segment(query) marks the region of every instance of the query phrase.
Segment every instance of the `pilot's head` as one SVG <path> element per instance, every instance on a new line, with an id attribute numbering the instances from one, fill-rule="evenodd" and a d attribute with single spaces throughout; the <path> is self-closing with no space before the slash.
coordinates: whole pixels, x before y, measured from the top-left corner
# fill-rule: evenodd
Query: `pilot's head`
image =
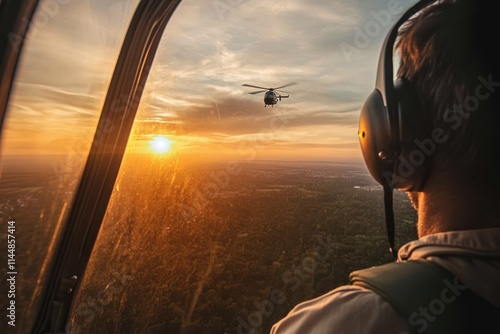
<path id="1" fill-rule="evenodd" d="M 498 70 L 499 54 L 496 50 L 499 17 L 495 17 L 492 1 L 480 0 L 444 0 L 431 4 L 400 28 L 396 48 L 400 58 L 398 76 L 407 79 L 415 88 L 418 99 L 421 103 L 421 109 L 429 125 L 429 133 L 437 129 L 443 129 L 443 134 L 432 158 L 431 174 L 422 191 L 432 191 L 434 187 L 439 188 L 447 187 L 473 191 L 485 191 L 492 196 L 497 196 L 496 187 L 500 186 L 500 110 L 499 106 L 500 78 Z"/>

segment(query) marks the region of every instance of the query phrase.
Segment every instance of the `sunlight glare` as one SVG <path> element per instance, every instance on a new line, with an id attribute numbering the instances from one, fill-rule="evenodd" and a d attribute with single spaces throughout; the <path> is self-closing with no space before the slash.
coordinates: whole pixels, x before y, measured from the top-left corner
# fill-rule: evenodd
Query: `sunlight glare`
<path id="1" fill-rule="evenodd" d="M 172 141 L 165 137 L 159 136 L 154 138 L 151 142 L 151 149 L 157 153 L 168 153 L 171 147 Z"/>

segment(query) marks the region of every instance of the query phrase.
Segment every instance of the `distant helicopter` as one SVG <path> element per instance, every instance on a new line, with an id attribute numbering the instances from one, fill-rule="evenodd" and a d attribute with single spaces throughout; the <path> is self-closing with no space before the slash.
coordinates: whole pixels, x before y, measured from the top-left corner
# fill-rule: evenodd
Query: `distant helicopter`
<path id="1" fill-rule="evenodd" d="M 275 92 L 280 90 L 279 89 L 298 84 L 295 82 L 293 82 L 279 87 L 273 88 L 268 88 L 257 86 L 245 84 L 241 85 L 243 86 L 257 88 L 261 89 L 261 90 L 253 92 L 248 93 L 251 94 L 257 94 L 265 92 L 264 96 L 264 100 L 265 106 L 266 107 L 269 105 L 273 107 L 276 103 L 277 105 L 278 99 L 280 102 L 282 98 L 289 98 L 289 95 L 281 95 Z"/>

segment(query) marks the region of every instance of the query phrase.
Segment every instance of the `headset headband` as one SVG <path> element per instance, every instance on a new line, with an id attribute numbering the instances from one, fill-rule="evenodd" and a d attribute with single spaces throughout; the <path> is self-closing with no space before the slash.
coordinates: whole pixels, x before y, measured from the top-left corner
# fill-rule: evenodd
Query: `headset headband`
<path id="1" fill-rule="evenodd" d="M 398 33 L 398 29 L 411 17 L 429 4 L 437 0 L 423 0 L 418 2 L 406 11 L 394 25 L 387 35 L 382 46 L 379 60 L 375 88 L 381 93 L 385 108 L 394 106 L 396 102 L 395 99 L 393 77 L 393 54 L 394 44 Z"/>

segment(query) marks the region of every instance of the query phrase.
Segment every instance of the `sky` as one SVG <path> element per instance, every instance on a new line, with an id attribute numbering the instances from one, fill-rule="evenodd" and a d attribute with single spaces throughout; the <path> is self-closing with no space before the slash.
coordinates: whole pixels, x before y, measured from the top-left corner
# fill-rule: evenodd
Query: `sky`
<path id="1" fill-rule="evenodd" d="M 144 148 L 148 142 L 160 134 L 172 140 L 172 146 L 185 155 L 220 159 L 327 160 L 361 161 L 357 131 L 360 108 L 374 87 L 376 67 L 381 45 L 386 33 L 402 12 L 416 1 L 408 0 L 285 0 L 270 1 L 254 0 L 184 0 L 177 9 L 166 28 L 145 88 L 130 143 L 132 147 Z M 37 17 L 31 28 L 18 73 L 2 140 L 2 149 L 5 154 L 84 152 L 88 150 L 122 41 L 137 1 L 102 0 L 53 2 L 42 0 Z M 297 84 L 284 89 L 290 96 L 273 107 L 264 107 L 263 94 L 247 94 L 257 89 L 241 86 L 247 84 L 265 87 L 278 87 L 293 82 Z"/>

